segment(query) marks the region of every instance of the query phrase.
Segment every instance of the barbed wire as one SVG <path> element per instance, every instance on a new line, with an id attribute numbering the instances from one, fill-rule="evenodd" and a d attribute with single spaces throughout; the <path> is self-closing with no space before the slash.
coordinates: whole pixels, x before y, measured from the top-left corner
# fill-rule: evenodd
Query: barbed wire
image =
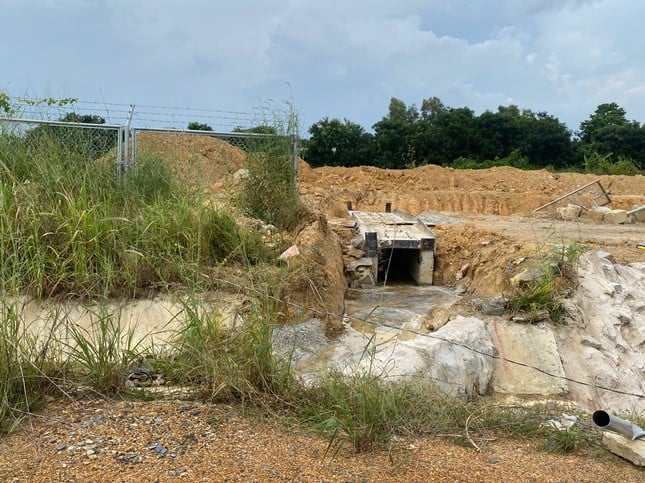
<path id="1" fill-rule="evenodd" d="M 9 98 L 12 103 L 19 106 L 19 111 L 22 118 L 33 120 L 57 120 L 69 113 L 92 115 L 98 115 L 105 118 L 111 123 L 126 124 L 132 114 L 132 128 L 159 127 L 186 128 L 188 124 L 197 120 L 217 130 L 232 129 L 246 129 L 267 123 L 263 119 L 261 108 L 255 108 L 250 111 L 221 110 L 208 108 L 198 108 L 149 104 L 137 105 L 73 99 L 66 99 L 59 102 L 49 99 L 16 96 Z"/>

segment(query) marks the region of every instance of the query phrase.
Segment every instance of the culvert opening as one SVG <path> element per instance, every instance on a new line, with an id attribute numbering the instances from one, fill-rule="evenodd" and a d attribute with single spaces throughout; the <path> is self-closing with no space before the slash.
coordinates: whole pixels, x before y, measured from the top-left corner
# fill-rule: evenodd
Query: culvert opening
<path id="1" fill-rule="evenodd" d="M 405 249 L 393 248 L 391 249 L 383 249 L 379 257 L 378 283 L 417 284 L 418 276 L 420 261 L 420 250 L 416 249 Z"/>
<path id="2" fill-rule="evenodd" d="M 402 212 L 371 212 L 351 211 L 352 217 L 356 220 L 353 226 L 357 230 L 358 240 L 354 239 L 351 246 L 345 252 L 349 258 L 346 262 L 346 268 L 349 284 L 352 288 L 368 288 L 379 283 L 389 282 L 424 285 L 432 285 L 433 279 L 435 244 L 435 235 L 421 220 Z"/>

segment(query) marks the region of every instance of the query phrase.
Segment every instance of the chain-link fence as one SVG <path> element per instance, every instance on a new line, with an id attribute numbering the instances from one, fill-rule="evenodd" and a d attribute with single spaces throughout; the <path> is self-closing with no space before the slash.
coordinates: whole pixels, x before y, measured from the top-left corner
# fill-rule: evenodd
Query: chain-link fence
<path id="1" fill-rule="evenodd" d="M 33 154 L 41 150 L 59 150 L 95 159 L 104 159 L 115 162 L 119 174 L 126 172 L 139 156 L 149 154 L 162 156 L 172 162 L 184 148 L 204 152 L 223 149 L 224 143 L 209 143 L 208 138 L 215 138 L 246 153 L 280 149 L 290 159 L 293 169 L 297 170 L 298 131 L 295 112 L 290 103 L 277 107 L 271 104 L 246 112 L 164 106 L 141 106 L 69 99 L 56 100 L 12 97 L 8 106 L 0 106 L 0 129 L 2 150 L 6 155 L 18 148 Z M 237 155 L 233 150 L 221 155 Z"/>

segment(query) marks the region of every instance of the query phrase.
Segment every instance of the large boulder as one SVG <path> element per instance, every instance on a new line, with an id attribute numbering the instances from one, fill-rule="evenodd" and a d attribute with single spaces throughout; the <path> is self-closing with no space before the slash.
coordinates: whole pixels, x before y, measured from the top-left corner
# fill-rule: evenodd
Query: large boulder
<path id="1" fill-rule="evenodd" d="M 609 432 L 604 432 L 602 440 L 606 448 L 613 453 L 623 458 L 628 460 L 634 464 L 641 467 L 645 467 L 645 439 L 630 440 L 621 435 L 616 434 Z"/>
<path id="2" fill-rule="evenodd" d="M 570 396 L 590 411 L 602 407 L 618 413 L 643 413 L 643 400 L 637 396 L 645 393 L 645 358 L 643 354 L 645 345 L 645 262 L 626 265 L 615 264 L 605 252 L 587 252 L 579 259 L 578 276 L 578 288 L 566 305 L 567 313 L 566 325 L 555 327 L 554 331 L 563 365 L 567 375 L 588 385 L 569 382 Z"/>
<path id="3" fill-rule="evenodd" d="M 340 371 L 348 376 L 369 373 L 390 381 L 407 379 L 413 375 L 433 384 L 447 394 L 465 399 L 488 393 L 493 370 L 493 360 L 489 355 L 495 354 L 495 348 L 483 321 L 477 318 L 458 316 L 435 332 L 424 335 L 404 327 L 401 331 L 385 327 L 377 327 L 373 332 L 357 330 L 348 325 L 342 335 L 333 340 L 325 339 L 323 322 L 313 319 L 300 325 L 277 327 L 273 333 L 274 349 L 277 354 L 290 360 L 294 371 L 307 383 L 315 384 L 316 377 L 330 369 Z"/>
<path id="4" fill-rule="evenodd" d="M 365 350 L 364 339 L 362 347 L 348 342 L 355 334 L 348 333 L 339 346 L 349 347 L 355 345 L 355 350 L 336 360 L 344 360 L 343 370 L 347 373 L 370 370 L 381 373 L 391 379 L 407 378 L 414 375 L 430 381 L 447 394 L 464 398 L 487 394 L 493 372 L 493 359 L 485 354 L 495 354 L 495 348 L 483 321 L 474 317 L 457 316 L 436 331 L 426 335 L 421 335 L 403 330 L 398 336 L 376 333 L 372 340 L 374 351 Z"/>

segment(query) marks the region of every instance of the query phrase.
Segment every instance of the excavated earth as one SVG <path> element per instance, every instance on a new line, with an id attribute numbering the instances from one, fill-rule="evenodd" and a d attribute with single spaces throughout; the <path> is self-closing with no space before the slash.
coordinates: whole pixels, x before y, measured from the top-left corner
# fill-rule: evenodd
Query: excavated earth
<path id="1" fill-rule="evenodd" d="M 548 454 L 537 450 L 541 440 L 496 440 L 481 443 L 481 451 L 452 442 L 452 435 L 397 440 L 390 449 L 355 455 L 347 446 L 333 459 L 325 457 L 327 439 L 245 416 L 239 408 L 171 399 L 166 401 L 136 402 L 83 399 L 55 401 L 37 415 L 26 415 L 17 431 L 0 439 L 0 480 L 9 481 L 195 481 L 642 481 L 643 472 L 606 452 L 599 457 Z M 496 168 L 478 171 L 427 166 L 409 170 L 382 170 L 370 167 L 313 169 L 300 161 L 299 180 L 300 197 L 314 215 L 292 236 L 310 270 L 283 293 L 288 302 L 312 308 L 312 315 L 324 315 L 329 328 L 342 328 L 343 300 L 346 284 L 342 263 L 343 247 L 353 235 L 346 227 L 348 201 L 355 210 L 383 211 L 386 203 L 409 214 L 435 216 L 444 221 L 436 223 L 437 249 L 435 283 L 481 299 L 507 291 L 510 278 L 524 260 L 538 258 L 547 245 L 576 243 L 590 249 L 607 251 L 618 264 L 645 262 L 645 252 L 637 244 L 645 241 L 645 224 L 603 225 L 584 220 L 565 222 L 551 216 L 533 217 L 530 211 L 574 189 L 597 179 L 611 192 L 612 208 L 629 209 L 636 205 L 645 205 L 645 177 L 603 176 Z M 145 134 L 138 139 L 140 152 L 167 159 L 177 178 L 200 187 L 225 207 L 240 185 L 246 157 L 242 151 L 222 141 L 200 136 Z M 582 315 L 576 319 L 574 330 L 585 333 Z M 596 295 L 590 287 L 590 293 L 602 301 L 612 294 Z M 563 327 L 556 336 L 563 341 L 567 336 Z M 598 334 L 587 345 L 592 345 L 604 335 Z"/>

